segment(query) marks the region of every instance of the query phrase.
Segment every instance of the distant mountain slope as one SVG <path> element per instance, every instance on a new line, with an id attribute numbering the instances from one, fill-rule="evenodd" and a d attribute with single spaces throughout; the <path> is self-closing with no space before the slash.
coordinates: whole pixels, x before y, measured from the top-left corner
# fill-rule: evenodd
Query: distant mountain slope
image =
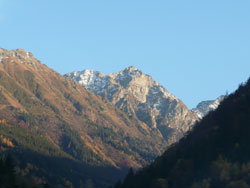
<path id="1" fill-rule="evenodd" d="M 200 121 L 193 129 L 193 130 L 177 143 L 173 145 L 160 157 L 155 160 L 151 165 L 145 168 L 134 175 L 132 171 L 128 174 L 123 183 L 119 182 L 115 185 L 115 188 L 248 188 L 250 185 L 250 149 L 249 145 L 250 141 L 250 78 L 245 85 L 241 85 L 235 93 L 228 96 L 225 99 L 216 110 L 211 112 Z"/>
<path id="2" fill-rule="evenodd" d="M 219 104 L 224 100 L 225 96 L 226 95 L 221 95 L 221 96 L 214 100 L 209 100 L 200 102 L 197 106 L 196 108 L 192 109 L 192 110 L 200 119 L 202 118 L 206 115 L 211 111 L 216 109 L 217 107 L 218 109 Z"/>
<path id="3" fill-rule="evenodd" d="M 106 187 L 118 177 L 122 176 L 122 169 L 130 167 L 141 167 L 154 159 L 157 155 L 161 154 L 168 144 L 162 137 L 159 131 L 151 129 L 144 123 L 136 119 L 130 118 L 123 112 L 107 101 L 105 103 L 100 97 L 95 95 L 69 79 L 65 78 L 41 63 L 32 54 L 21 49 L 9 51 L 0 48 L 0 134 L 6 142 L 7 139 L 15 146 L 3 144 L 0 152 L 12 152 L 15 158 L 19 159 L 21 172 L 25 175 L 33 175 L 34 171 L 37 177 L 43 177 L 49 179 L 53 184 L 71 181 L 76 188 L 82 183 L 90 179 L 97 187 Z M 30 163 L 32 167 L 26 167 Z M 106 170 L 107 173 L 102 173 Z"/>
<path id="4" fill-rule="evenodd" d="M 183 102 L 170 93 L 150 76 L 145 74 L 136 68 L 132 66 L 120 72 L 112 74 L 105 75 L 100 72 L 91 70 L 77 71 L 64 75 L 69 78 L 70 78 L 79 83 L 84 87 L 108 100 L 125 112 L 131 117 L 133 117 L 147 124 L 149 128 L 154 129 L 159 131 L 169 144 L 176 142 L 187 130 L 189 130 L 197 118 L 183 103 Z"/>

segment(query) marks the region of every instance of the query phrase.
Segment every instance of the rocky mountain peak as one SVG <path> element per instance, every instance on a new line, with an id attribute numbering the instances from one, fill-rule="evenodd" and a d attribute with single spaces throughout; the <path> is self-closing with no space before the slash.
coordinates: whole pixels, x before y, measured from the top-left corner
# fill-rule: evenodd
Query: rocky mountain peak
<path id="1" fill-rule="evenodd" d="M 125 67 L 124 72 L 126 71 L 129 72 L 140 71 L 134 66 L 130 66 L 126 68 Z"/>
<path id="2" fill-rule="evenodd" d="M 108 86 L 109 82 L 109 77 L 104 74 L 98 71 L 86 69 L 82 71 L 75 71 L 71 73 L 66 74 L 65 77 L 72 79 L 77 82 L 81 85 L 95 93 L 97 93 L 99 94 L 103 92 L 104 88 Z"/>
<path id="3" fill-rule="evenodd" d="M 216 109 L 217 107 L 218 109 L 219 104 L 223 101 L 226 96 L 224 95 L 222 95 L 217 98 L 218 99 L 213 100 L 209 100 L 200 102 L 196 107 L 197 108 L 192 109 L 193 112 L 201 119 L 211 111 Z"/>
<path id="4" fill-rule="evenodd" d="M 70 78 L 79 83 L 84 87 L 99 95 L 105 99 L 107 99 L 130 116 L 136 118 L 145 123 L 151 128 L 155 129 L 161 132 L 163 137 L 171 143 L 177 140 L 181 134 L 188 130 L 195 121 L 196 117 L 181 101 L 169 92 L 162 86 L 158 83 L 150 76 L 144 73 L 133 66 L 130 66 L 119 72 L 106 75 L 96 71 L 91 71 L 87 72 L 85 71 L 74 73 L 70 73 L 65 76 Z"/>
<path id="5" fill-rule="evenodd" d="M 129 86 L 130 82 L 134 80 L 134 81 L 140 79 L 140 78 L 145 76 L 145 74 L 141 71 L 135 67 L 133 66 L 129 66 L 131 67 L 128 67 L 121 71 L 116 73 L 112 73 L 108 75 L 115 80 L 120 84 L 121 84 L 121 86 L 125 88 Z"/>
<path id="6" fill-rule="evenodd" d="M 12 63 L 18 63 L 28 65 L 36 69 L 37 70 L 39 70 L 39 68 L 38 68 L 40 65 L 41 64 L 40 61 L 35 58 L 31 52 L 28 52 L 22 49 L 17 49 L 8 51 L 8 50 L 1 48 L 0 49 L 0 57 L 1 55 L 0 62 L 1 62 L 5 60 L 10 61 Z"/>

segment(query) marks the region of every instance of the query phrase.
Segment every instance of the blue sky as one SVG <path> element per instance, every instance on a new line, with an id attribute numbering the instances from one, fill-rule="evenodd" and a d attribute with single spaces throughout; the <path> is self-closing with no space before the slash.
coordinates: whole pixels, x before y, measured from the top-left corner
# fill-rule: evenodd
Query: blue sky
<path id="1" fill-rule="evenodd" d="M 74 0 L 70 1 L 48 0 L 39 1 L 29 0 L 0 0 L 0 46 L 7 49 L 22 48 L 31 52 L 45 64 L 62 74 L 76 70 L 93 69 L 106 73 L 119 71 L 128 66 L 133 65 L 152 76 L 159 82 L 191 108 L 202 100 L 213 99 L 227 91 L 231 92 L 235 90 L 241 82 L 246 81 L 250 74 L 250 0 L 212 0 L 208 1 L 192 0 L 178 0 L 174 1 L 160 0 L 156 1 L 142 0 L 128 0 L 124 1 L 112 0 Z"/>

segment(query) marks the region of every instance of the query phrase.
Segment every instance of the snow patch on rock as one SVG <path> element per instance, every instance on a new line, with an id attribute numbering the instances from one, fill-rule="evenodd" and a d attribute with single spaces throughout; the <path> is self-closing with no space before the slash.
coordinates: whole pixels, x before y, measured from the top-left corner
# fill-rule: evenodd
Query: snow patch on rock
<path id="1" fill-rule="evenodd" d="M 221 102 L 224 100 L 225 96 L 226 95 L 221 95 L 221 96 L 214 100 L 209 100 L 200 102 L 197 106 L 196 108 L 192 109 L 193 114 L 194 113 L 201 119 L 211 111 L 217 109 Z"/>

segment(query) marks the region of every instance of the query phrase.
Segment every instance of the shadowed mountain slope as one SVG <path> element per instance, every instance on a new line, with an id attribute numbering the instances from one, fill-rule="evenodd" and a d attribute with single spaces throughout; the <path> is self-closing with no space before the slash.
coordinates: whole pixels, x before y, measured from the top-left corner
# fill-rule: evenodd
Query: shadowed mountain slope
<path id="1" fill-rule="evenodd" d="M 211 112 L 206 116 L 183 138 L 177 143 L 171 146 L 162 156 L 157 158 L 151 165 L 138 172 L 134 175 L 132 171 L 128 174 L 123 183 L 118 182 L 114 188 L 202 188 L 248 188 L 250 184 L 250 180 L 249 176 L 250 170 L 250 139 L 249 135 L 250 131 L 250 78 L 245 85 L 241 85 L 236 92 L 226 97 L 225 99 L 216 110 Z"/>

